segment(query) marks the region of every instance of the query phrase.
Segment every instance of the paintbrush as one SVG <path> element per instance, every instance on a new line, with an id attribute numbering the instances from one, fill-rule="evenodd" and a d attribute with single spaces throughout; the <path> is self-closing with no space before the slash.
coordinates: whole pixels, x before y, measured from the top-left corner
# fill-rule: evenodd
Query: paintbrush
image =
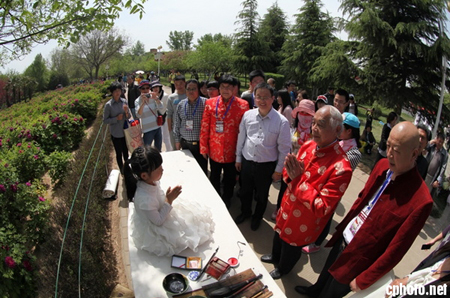
<path id="1" fill-rule="evenodd" d="M 199 275 L 198 276 L 195 280 L 198 281 L 200 280 L 206 269 L 208 265 L 214 257 L 218 251 L 219 247 L 219 245 L 209 260 L 203 268 Z"/>

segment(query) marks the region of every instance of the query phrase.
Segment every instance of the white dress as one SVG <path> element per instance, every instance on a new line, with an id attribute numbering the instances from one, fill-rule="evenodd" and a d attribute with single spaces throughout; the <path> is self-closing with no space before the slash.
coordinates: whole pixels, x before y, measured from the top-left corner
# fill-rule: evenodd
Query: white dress
<path id="1" fill-rule="evenodd" d="M 137 188 L 134 198 L 135 210 L 131 219 L 132 238 L 137 248 L 146 250 L 159 256 L 168 256 L 179 253 L 187 248 L 191 249 L 195 252 L 200 245 L 212 239 L 212 234 L 214 230 L 214 224 L 210 210 L 203 206 L 186 198 L 178 198 L 173 202 L 173 206 L 165 202 L 165 193 L 161 188 L 159 180 L 155 186 L 146 183 L 142 181 L 138 181 Z"/>

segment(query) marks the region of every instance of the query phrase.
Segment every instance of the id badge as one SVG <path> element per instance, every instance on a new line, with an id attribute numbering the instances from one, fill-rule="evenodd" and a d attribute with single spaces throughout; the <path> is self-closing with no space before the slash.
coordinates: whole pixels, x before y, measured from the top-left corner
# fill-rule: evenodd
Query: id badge
<path id="1" fill-rule="evenodd" d="M 222 121 L 216 121 L 216 132 L 219 133 L 223 133 L 224 129 L 224 122 Z"/>
<path id="2" fill-rule="evenodd" d="M 186 120 L 186 129 L 187 131 L 191 131 L 193 130 L 193 126 L 194 126 L 193 120 Z"/>

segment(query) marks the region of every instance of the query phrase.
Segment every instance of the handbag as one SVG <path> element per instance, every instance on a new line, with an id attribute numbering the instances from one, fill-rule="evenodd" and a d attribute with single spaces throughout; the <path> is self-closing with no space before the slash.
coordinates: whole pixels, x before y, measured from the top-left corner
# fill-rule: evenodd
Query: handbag
<path id="1" fill-rule="evenodd" d="M 162 114 L 157 110 L 158 117 L 161 117 L 162 119 L 162 124 L 158 126 L 161 126 L 165 124 L 166 120 L 167 112 L 165 112 Z"/>
<path id="2" fill-rule="evenodd" d="M 124 133 L 128 150 L 132 153 L 136 148 L 140 147 L 144 147 L 144 144 L 142 136 L 142 132 L 140 124 L 133 126 L 129 125 L 128 128 L 124 129 Z"/>

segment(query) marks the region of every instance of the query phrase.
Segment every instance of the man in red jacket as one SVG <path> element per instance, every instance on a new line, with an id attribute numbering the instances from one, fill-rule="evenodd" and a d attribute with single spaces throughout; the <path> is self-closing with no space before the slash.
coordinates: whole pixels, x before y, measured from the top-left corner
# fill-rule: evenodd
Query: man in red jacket
<path id="1" fill-rule="evenodd" d="M 419 174 L 415 165 L 415 161 L 419 153 L 419 136 L 416 127 L 410 122 L 403 122 L 393 127 L 387 142 L 387 158 L 382 160 L 376 165 L 358 198 L 342 222 L 336 227 L 336 231 L 326 246 L 334 246 L 316 283 L 309 287 L 298 286 L 294 289 L 299 293 L 313 297 L 329 298 L 343 297 L 351 291 L 357 292 L 369 287 L 391 270 L 399 262 L 410 247 L 419 233 L 431 211 L 432 201 L 426 185 Z"/>
<path id="2" fill-rule="evenodd" d="M 346 189 L 351 180 L 352 172 L 350 164 L 346 155 L 338 143 L 338 136 L 342 129 L 342 115 L 335 107 L 328 105 L 318 110 L 314 116 L 312 128 L 313 140 L 305 143 L 296 156 L 288 153 L 284 163 L 283 178 L 287 185 L 277 216 L 271 254 L 262 255 L 261 261 L 276 264 L 275 269 L 270 272 L 272 279 L 278 279 L 291 271 L 302 255 L 302 247 L 315 242 L 333 214 Z"/>

